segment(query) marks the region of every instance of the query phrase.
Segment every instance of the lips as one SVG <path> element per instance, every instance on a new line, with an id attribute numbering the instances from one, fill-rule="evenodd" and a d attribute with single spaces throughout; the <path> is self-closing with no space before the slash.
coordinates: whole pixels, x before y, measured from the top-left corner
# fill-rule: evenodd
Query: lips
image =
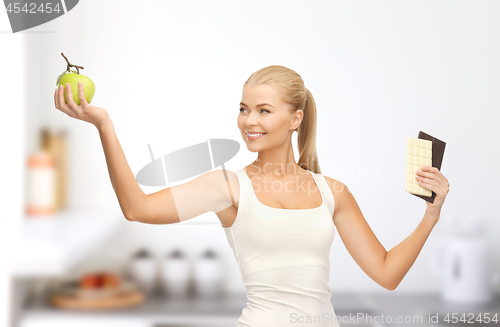
<path id="1" fill-rule="evenodd" d="M 255 140 L 262 137 L 268 133 L 254 132 L 250 132 L 246 131 L 247 139 L 248 140 Z"/>

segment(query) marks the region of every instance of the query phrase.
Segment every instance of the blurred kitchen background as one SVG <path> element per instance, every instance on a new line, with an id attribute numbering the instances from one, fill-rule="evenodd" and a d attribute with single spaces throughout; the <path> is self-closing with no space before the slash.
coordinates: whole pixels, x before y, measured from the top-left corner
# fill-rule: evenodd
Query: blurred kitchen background
<path id="1" fill-rule="evenodd" d="M 224 167 L 233 171 L 251 163 L 257 155 L 248 151 L 236 125 L 243 84 L 254 71 L 269 65 L 282 65 L 299 72 L 314 97 L 318 112 L 317 148 L 322 174 L 344 182 L 353 193 L 369 225 L 388 251 L 401 242 L 417 227 L 425 211 L 425 201 L 406 193 L 406 136 L 417 137 L 420 130 L 447 142 L 441 170 L 451 184 L 439 221 L 408 274 L 394 292 L 377 285 L 354 263 L 337 232 L 331 250 L 330 290 L 337 317 L 363 313 L 374 320 L 340 321 L 341 326 L 445 325 L 447 314 L 458 313 L 453 317 L 499 317 L 500 223 L 498 209 L 500 114 L 497 92 L 500 86 L 500 3 L 491 1 L 168 1 L 112 1 L 84 0 L 60 18 L 13 35 L 5 12 L 0 13 L 2 116 L 2 232 L 1 308 L 2 326 L 156 326 L 235 326 L 247 299 L 238 267 L 216 214 L 208 213 L 176 225 L 148 225 L 125 220 L 112 188 L 98 132 L 91 124 L 71 118 L 54 108 L 53 93 L 57 77 L 67 68 L 62 53 L 97 85 L 92 104 L 107 109 L 134 175 L 151 160 L 148 143 L 156 157 L 215 137 L 240 141 L 241 151 Z M 85 293 L 83 287 L 99 284 L 119 285 L 125 292 Z M 140 185 L 149 194 L 162 189 Z M 382 322 L 381 315 L 393 317 Z"/>

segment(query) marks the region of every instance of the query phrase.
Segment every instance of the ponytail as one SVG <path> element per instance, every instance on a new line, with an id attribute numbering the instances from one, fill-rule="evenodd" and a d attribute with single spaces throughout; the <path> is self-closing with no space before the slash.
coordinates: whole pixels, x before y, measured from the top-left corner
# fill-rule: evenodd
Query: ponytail
<path id="1" fill-rule="evenodd" d="M 306 87 L 306 99 L 303 111 L 303 120 L 297 129 L 298 137 L 298 144 L 299 156 L 298 165 L 303 168 L 311 171 L 315 173 L 321 174 L 316 148 L 316 144 L 317 118 L 315 101 L 310 91 Z"/>

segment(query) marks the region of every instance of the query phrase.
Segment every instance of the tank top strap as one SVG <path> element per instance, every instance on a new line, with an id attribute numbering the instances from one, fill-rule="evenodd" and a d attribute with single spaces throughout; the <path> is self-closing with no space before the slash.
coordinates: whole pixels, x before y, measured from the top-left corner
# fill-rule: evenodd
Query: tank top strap
<path id="1" fill-rule="evenodd" d="M 246 198 L 248 195 L 249 189 L 247 188 L 251 187 L 248 176 L 244 170 L 245 169 L 241 168 L 235 171 L 235 172 L 238 178 L 239 184 L 239 196 L 240 206 L 242 203 L 242 199 Z M 243 201 L 246 202 L 248 201 Z"/>
<path id="2" fill-rule="evenodd" d="M 321 188 L 321 192 L 323 193 L 328 206 L 331 211 L 333 217 L 334 207 L 335 209 L 335 203 L 333 194 L 325 178 L 322 174 L 313 173 L 316 178 L 315 178 L 318 183 L 319 187 Z"/>

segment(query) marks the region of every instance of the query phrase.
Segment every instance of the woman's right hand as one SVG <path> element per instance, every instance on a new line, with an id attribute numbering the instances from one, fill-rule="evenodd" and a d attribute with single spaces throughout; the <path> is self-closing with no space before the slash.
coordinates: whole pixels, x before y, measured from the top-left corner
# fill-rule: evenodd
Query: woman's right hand
<path id="1" fill-rule="evenodd" d="M 70 84 L 66 84 L 66 87 L 62 86 L 55 90 L 54 97 L 55 107 L 73 118 L 85 121 L 91 123 L 99 129 L 102 124 L 109 118 L 108 112 L 103 108 L 88 104 L 85 97 L 83 85 L 79 82 L 79 95 L 80 105 L 77 105 L 74 99 Z M 66 104 L 64 93 L 66 89 L 66 94 L 67 102 Z"/>

